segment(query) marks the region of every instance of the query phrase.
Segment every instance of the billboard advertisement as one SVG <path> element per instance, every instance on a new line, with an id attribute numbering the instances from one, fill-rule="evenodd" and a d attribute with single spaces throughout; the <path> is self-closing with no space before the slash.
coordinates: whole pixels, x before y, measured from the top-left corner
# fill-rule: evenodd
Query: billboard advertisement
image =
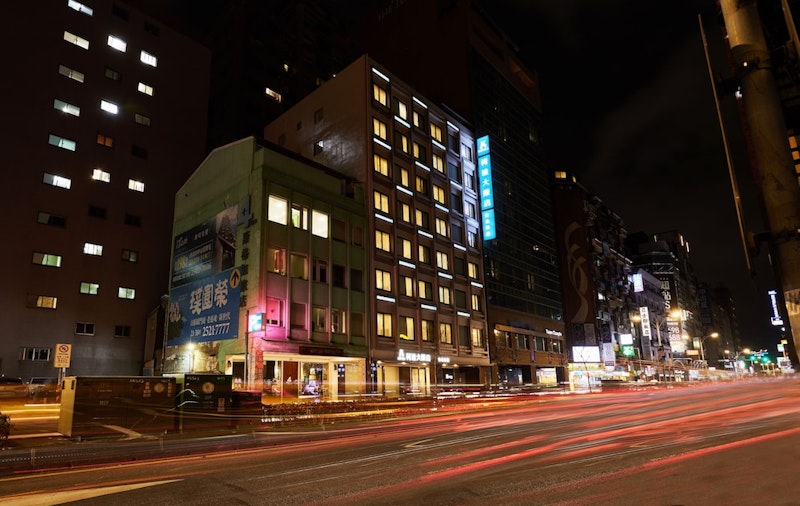
<path id="1" fill-rule="evenodd" d="M 238 212 L 238 204 L 225 209 L 210 219 L 174 237 L 171 287 L 173 288 L 187 284 L 234 267 L 236 255 L 236 235 Z"/>

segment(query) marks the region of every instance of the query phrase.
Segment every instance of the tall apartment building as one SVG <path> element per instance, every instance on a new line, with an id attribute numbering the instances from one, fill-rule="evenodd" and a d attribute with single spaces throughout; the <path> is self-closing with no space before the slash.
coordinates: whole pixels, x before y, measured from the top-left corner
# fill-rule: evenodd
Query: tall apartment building
<path id="1" fill-rule="evenodd" d="M 214 150 L 176 194 L 174 240 L 165 373 L 230 373 L 236 384 L 263 390 L 263 400 L 276 403 L 318 399 L 335 400 L 364 393 L 367 365 L 366 315 L 370 304 L 366 291 L 367 241 L 363 188 L 333 171 L 274 146 L 266 146 L 250 137 Z"/>
<path id="2" fill-rule="evenodd" d="M 516 356 L 513 374 L 525 384 L 566 380 L 566 363 L 561 285 L 552 206 L 551 180 L 542 139 L 542 115 L 537 75 L 522 62 L 513 43 L 481 8 L 479 2 L 471 0 L 436 2 L 425 0 L 408 0 L 401 2 L 382 2 L 364 19 L 362 49 L 434 101 L 445 104 L 472 126 L 476 138 L 488 137 L 492 200 L 481 204 L 488 228 L 483 247 L 490 340 L 499 339 L 498 348 L 511 346 L 509 353 Z M 502 382 L 497 364 L 493 364 L 493 382 Z M 538 350 L 539 343 L 547 349 Z"/>
<path id="3" fill-rule="evenodd" d="M 0 255 L 10 272 L 0 298 L 5 313 L 3 338 L 0 342 L 0 374 L 27 376 L 53 376 L 57 344 L 71 345 L 69 374 L 140 374 L 146 361 L 152 360 L 152 341 L 146 339 L 148 317 L 167 292 L 172 204 L 176 189 L 199 163 L 204 153 L 209 66 L 208 50 L 121 3 L 90 0 L 49 0 L 45 2 L 13 2 L 3 6 L 5 19 L 13 20 L 2 33 L 6 70 L 15 77 L 1 83 L 4 114 L 4 154 L 9 170 L 2 195 L 6 209 L 3 228 L 10 239 Z"/>
<path id="4" fill-rule="evenodd" d="M 371 372 L 369 379 L 375 391 L 388 396 L 406 394 L 429 394 L 435 384 L 487 384 L 490 376 L 483 272 L 476 141 L 467 123 L 435 104 L 365 54 L 265 128 L 265 139 L 332 168 L 362 183 L 367 201 L 370 316 L 366 327 L 369 340 Z"/>

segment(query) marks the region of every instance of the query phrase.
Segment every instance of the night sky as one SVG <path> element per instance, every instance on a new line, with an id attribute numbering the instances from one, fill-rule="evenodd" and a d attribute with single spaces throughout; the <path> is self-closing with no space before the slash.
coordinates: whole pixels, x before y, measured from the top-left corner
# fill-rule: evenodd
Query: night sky
<path id="1" fill-rule="evenodd" d="M 779 336 L 770 324 L 767 290 L 775 287 L 765 251 L 756 258 L 757 275 L 754 280 L 747 272 L 724 151 L 698 19 L 702 15 L 715 75 L 730 77 L 714 0 L 673 0 L 658 2 L 635 0 L 494 0 L 485 3 L 487 9 L 520 48 L 522 60 L 539 73 L 542 90 L 545 144 L 552 168 L 573 172 L 590 192 L 594 193 L 622 218 L 629 233 L 680 230 L 690 243 L 692 262 L 701 281 L 729 286 L 734 295 L 743 345 L 774 350 Z M 752 232 L 765 231 L 746 156 L 734 97 L 722 98 L 723 114 L 743 200 L 745 219 Z"/>

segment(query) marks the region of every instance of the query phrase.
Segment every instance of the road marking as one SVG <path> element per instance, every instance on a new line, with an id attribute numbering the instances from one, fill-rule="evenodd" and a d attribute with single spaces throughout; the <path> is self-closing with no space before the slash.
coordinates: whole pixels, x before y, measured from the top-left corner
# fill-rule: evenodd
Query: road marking
<path id="1" fill-rule="evenodd" d="M 94 498 L 117 493 L 176 482 L 182 480 L 163 480 L 161 481 L 149 482 L 125 485 L 113 486 L 79 490 L 57 491 L 0 497 L 0 502 L 5 506 L 51 506 L 79 500 Z"/>

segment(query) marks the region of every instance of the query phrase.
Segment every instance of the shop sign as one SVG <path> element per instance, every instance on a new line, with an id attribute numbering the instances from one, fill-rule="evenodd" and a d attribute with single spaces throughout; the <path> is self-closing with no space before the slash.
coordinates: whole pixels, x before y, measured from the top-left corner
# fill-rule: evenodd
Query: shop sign
<path id="1" fill-rule="evenodd" d="M 398 352 L 397 359 L 398 361 L 413 362 L 431 362 L 432 358 L 431 354 L 425 353 L 407 352 L 401 348 Z"/>

